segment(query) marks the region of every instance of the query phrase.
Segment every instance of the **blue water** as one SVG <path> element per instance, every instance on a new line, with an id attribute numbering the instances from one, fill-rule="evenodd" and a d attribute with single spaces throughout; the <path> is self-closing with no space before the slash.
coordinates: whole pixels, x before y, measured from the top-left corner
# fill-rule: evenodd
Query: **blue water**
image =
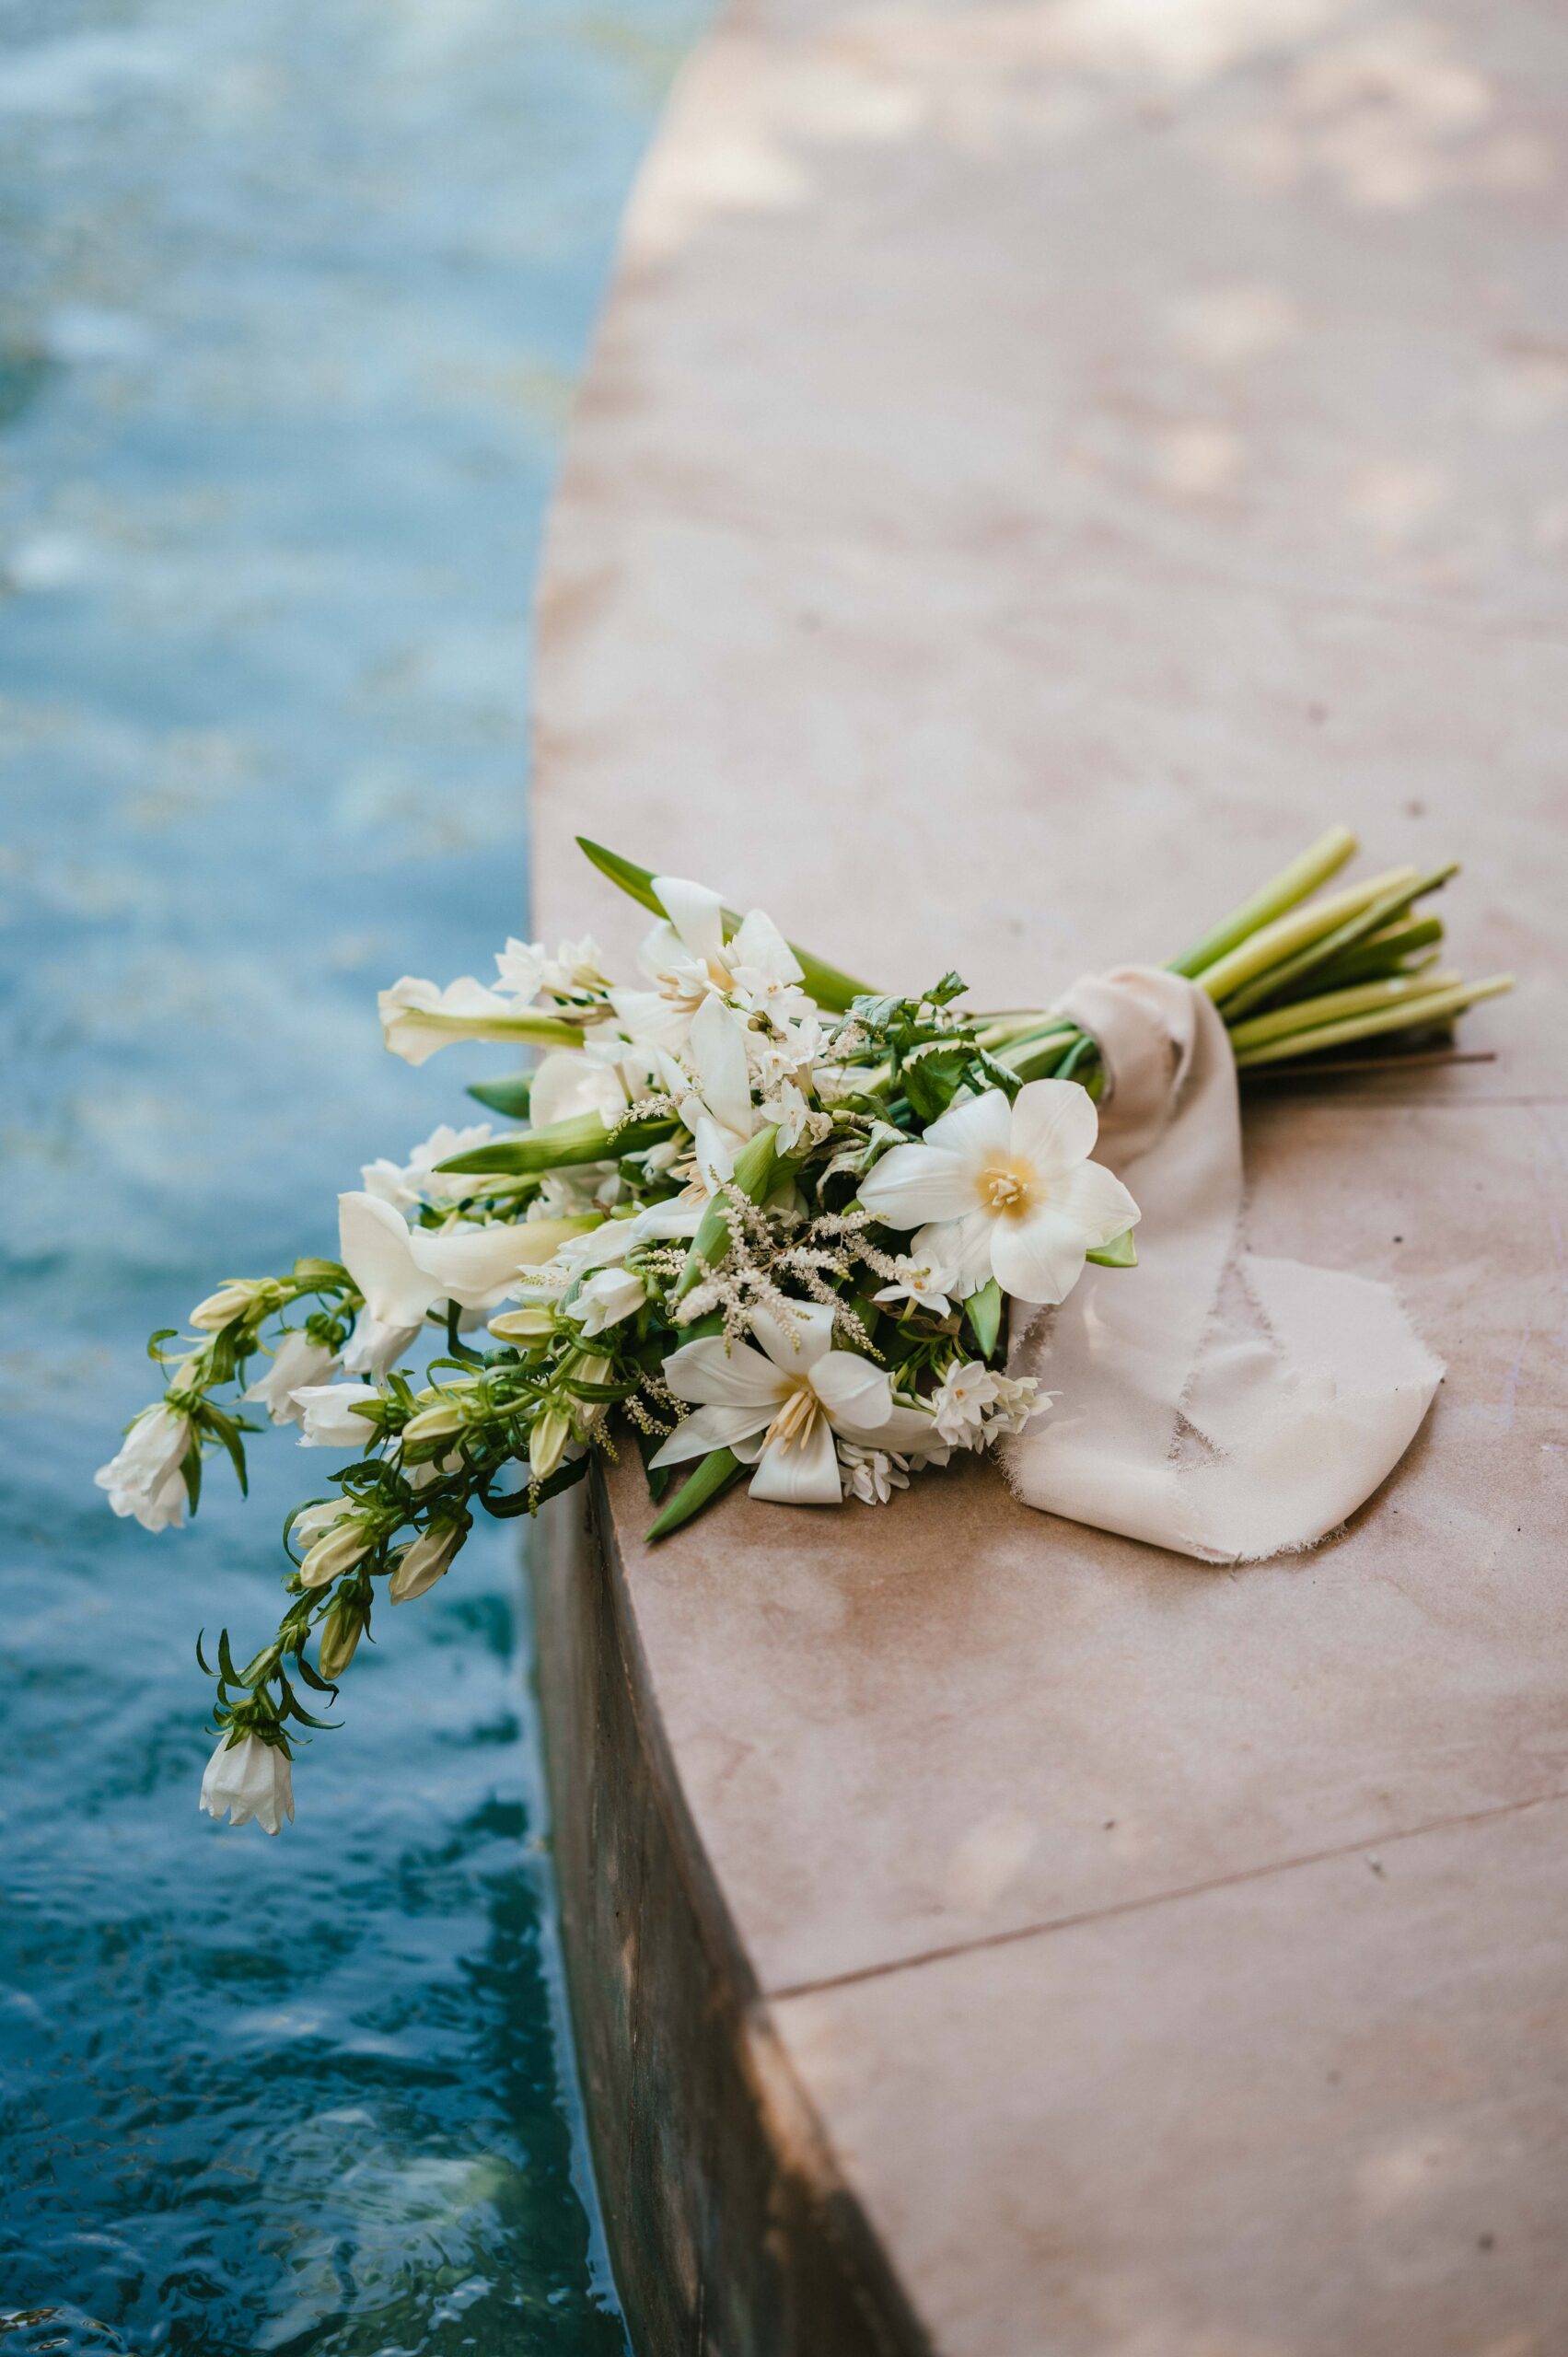
<path id="1" fill-rule="evenodd" d="M 456 1050 L 417 1074 L 379 1054 L 373 992 L 405 969 L 443 979 L 484 964 L 522 912 L 529 591 L 542 508 L 626 182 L 697 9 L 685 0 L 0 0 L 0 957 L 6 994 L 0 1543 L 0 2349 L 22 2351 L 614 2352 L 625 2346 L 593 2205 L 568 2049 L 514 1537 L 487 1525 L 444 1587 L 384 1627 L 344 1681 L 342 1727 L 297 1760 L 298 1823 L 275 1842 L 197 1815 L 209 1690 L 191 1651 L 196 1625 L 226 1622 L 244 1653 L 275 1624 L 281 1515 L 319 1470 L 283 1434 L 255 1444 L 249 1510 L 215 1465 L 194 1527 L 157 1537 L 111 1518 L 90 1477 L 153 1384 L 141 1342 L 221 1279 L 332 1248 L 336 1190 L 453 1114 L 494 1052 Z"/>

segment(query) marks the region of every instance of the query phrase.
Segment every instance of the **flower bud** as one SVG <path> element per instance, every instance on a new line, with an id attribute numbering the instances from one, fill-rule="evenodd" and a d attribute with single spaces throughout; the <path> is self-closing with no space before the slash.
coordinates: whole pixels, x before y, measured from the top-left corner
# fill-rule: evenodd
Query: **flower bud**
<path id="1" fill-rule="evenodd" d="M 301 1564 L 300 1577 L 306 1588 L 323 1587 L 359 1562 L 374 1544 L 374 1534 L 358 1516 L 346 1514 L 340 1515 L 309 1547 Z"/>
<path id="2" fill-rule="evenodd" d="M 525 1342 L 549 1339 L 554 1328 L 555 1313 L 550 1304 L 537 1303 L 505 1312 L 489 1321 L 488 1331 L 502 1341 Z"/>
<path id="3" fill-rule="evenodd" d="M 552 1408 L 545 1411 L 533 1424 L 528 1440 L 528 1460 L 532 1480 L 542 1481 L 557 1468 L 571 1435 L 571 1423 L 563 1411 Z"/>
<path id="4" fill-rule="evenodd" d="M 401 1437 L 404 1446 L 437 1440 L 460 1431 L 464 1421 L 460 1407 L 450 1401 L 418 1411 L 404 1427 Z"/>
<path id="5" fill-rule="evenodd" d="M 391 1603 L 400 1604 L 422 1595 L 443 1577 L 467 1538 L 468 1523 L 456 1521 L 432 1526 L 401 1553 L 388 1589 Z"/>
<path id="6" fill-rule="evenodd" d="M 368 1608 L 364 1600 L 355 1596 L 340 1596 L 331 1606 L 321 1627 L 319 1649 L 319 1666 L 321 1677 L 334 1683 L 350 1663 L 368 1622 Z"/>
<path id="7" fill-rule="evenodd" d="M 202 1331 L 217 1333 L 237 1319 L 262 1315 L 282 1303 L 283 1292 L 274 1280 L 228 1280 L 191 1311 L 191 1326 Z"/>

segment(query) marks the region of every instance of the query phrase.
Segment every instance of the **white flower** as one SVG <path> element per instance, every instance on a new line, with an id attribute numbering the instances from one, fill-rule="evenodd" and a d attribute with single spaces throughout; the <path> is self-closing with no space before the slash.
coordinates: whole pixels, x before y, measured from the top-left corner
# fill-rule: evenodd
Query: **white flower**
<path id="1" fill-rule="evenodd" d="M 663 1377 L 679 1399 L 699 1404 L 651 1461 L 656 1467 L 678 1464 L 727 1446 L 745 1462 L 758 1465 L 749 1493 L 760 1499 L 799 1504 L 838 1504 L 842 1497 L 834 1435 L 904 1450 L 921 1446 L 932 1432 L 929 1417 L 894 1402 L 888 1375 L 859 1354 L 832 1348 L 832 1312 L 823 1305 L 797 1308 L 787 1330 L 764 1312 L 753 1312 L 752 1329 L 761 1349 L 726 1348 L 722 1337 L 708 1337 L 685 1344 L 664 1361 Z"/>
<path id="2" fill-rule="evenodd" d="M 994 1377 L 995 1394 L 993 1405 L 986 1419 L 986 1431 L 989 1437 L 1003 1432 L 1014 1434 L 1020 1434 L 1034 1416 L 1046 1411 L 1059 1395 L 1052 1393 L 1040 1395 L 1037 1379 L 1032 1377 L 1011 1378 L 999 1375 Z"/>
<path id="3" fill-rule="evenodd" d="M 640 1274 L 622 1267 L 606 1266 L 596 1271 L 584 1283 L 575 1298 L 565 1307 L 564 1314 L 580 1323 L 584 1338 L 593 1337 L 635 1312 L 646 1298 L 645 1283 Z"/>
<path id="4" fill-rule="evenodd" d="M 424 1594 L 445 1574 L 465 1541 L 467 1526 L 458 1521 L 434 1526 L 412 1542 L 399 1556 L 389 1586 L 389 1601 L 398 1604 Z"/>
<path id="5" fill-rule="evenodd" d="M 116 1456 L 95 1474 L 95 1484 L 107 1492 L 112 1511 L 119 1516 L 132 1515 L 150 1532 L 180 1526 L 187 1494 L 181 1468 L 194 1440 L 189 1418 L 158 1402 L 142 1412 L 132 1424 Z"/>
<path id="6" fill-rule="evenodd" d="M 711 994 L 698 1008 L 689 1023 L 684 1064 L 667 1051 L 662 1059 L 666 1085 L 678 1102 L 680 1119 L 693 1137 L 697 1168 L 703 1187 L 711 1193 L 733 1175 L 735 1156 L 754 1134 L 758 1118 L 752 1100 L 743 1019 L 718 996 Z"/>
<path id="7" fill-rule="evenodd" d="M 427 980 L 405 976 L 377 996 L 386 1048 L 415 1066 L 454 1040 L 516 1040 L 563 1036 L 560 1027 L 488 989 L 471 976 L 459 978 L 443 989 Z"/>
<path id="8" fill-rule="evenodd" d="M 191 1311 L 190 1323 L 193 1329 L 216 1334 L 240 1317 L 258 1318 L 280 1304 L 284 1291 L 275 1280 L 232 1279 L 226 1282 Z"/>
<path id="9" fill-rule="evenodd" d="M 748 1011 L 765 1010 L 779 1019 L 812 1012 L 812 1003 L 799 988 L 802 970 L 769 917 L 760 911 L 750 911 L 726 944 L 722 902 L 716 893 L 685 879 L 658 876 L 652 887 L 668 916 L 645 937 L 638 962 L 656 986 L 652 992 L 611 991 L 610 1003 L 633 1039 L 678 1051 L 684 1046 L 691 1018 L 709 995 L 737 993 Z"/>
<path id="10" fill-rule="evenodd" d="M 815 1144 L 830 1133 L 832 1125 L 830 1116 L 810 1106 L 799 1088 L 791 1080 L 781 1082 L 776 1096 L 759 1109 L 758 1120 L 774 1123 L 778 1130 L 778 1149 L 781 1154 L 792 1154 L 803 1140 L 808 1145 Z"/>
<path id="11" fill-rule="evenodd" d="M 942 1438 L 956 1447 L 979 1448 L 985 1445 L 986 1412 L 999 1398 L 1000 1378 L 980 1361 L 963 1363 L 950 1369 L 930 1401 L 935 1426 Z"/>
<path id="12" fill-rule="evenodd" d="M 841 1439 L 837 1446 L 845 1499 L 852 1495 L 866 1504 L 888 1504 L 894 1491 L 910 1487 L 909 1458 L 897 1453 L 870 1448 Z"/>
<path id="13" fill-rule="evenodd" d="M 918 1261 L 901 1255 L 895 1260 L 896 1278 L 873 1295 L 877 1304 L 891 1304 L 903 1301 L 943 1318 L 949 1314 L 951 1307 L 950 1295 L 957 1289 L 958 1280 L 954 1273 L 935 1263 Z"/>
<path id="14" fill-rule="evenodd" d="M 285 1332 L 278 1341 L 267 1371 L 250 1386 L 243 1396 L 246 1401 L 264 1403 L 272 1422 L 279 1425 L 300 1421 L 301 1412 L 292 1394 L 301 1387 L 325 1385 L 337 1364 L 334 1352 L 313 1340 L 303 1328 Z"/>
<path id="15" fill-rule="evenodd" d="M 395 1207 L 367 1192 L 350 1192 L 340 1196 L 340 1257 L 366 1302 L 341 1363 L 348 1373 L 367 1373 L 379 1381 L 416 1339 L 428 1311 L 441 1299 L 475 1310 L 494 1307 L 515 1286 L 521 1270 L 543 1262 L 578 1223 L 541 1222 L 431 1230 L 411 1227 Z"/>
<path id="16" fill-rule="evenodd" d="M 352 1511 L 342 1511 L 319 1529 L 312 1522 L 305 1536 L 309 1541 L 300 1565 L 300 1577 L 308 1590 L 325 1586 L 361 1562 L 375 1542 L 376 1534 Z M 301 1524 L 309 1521 L 310 1509 L 296 1519 L 291 1535 L 302 1544 Z"/>
<path id="17" fill-rule="evenodd" d="M 545 1055 L 532 1074 L 529 1097 L 529 1120 L 538 1129 L 596 1112 L 611 1125 L 625 1112 L 629 1100 L 627 1088 L 616 1063 L 581 1051 L 561 1050 Z"/>
<path id="18" fill-rule="evenodd" d="M 203 1775 L 199 1806 L 220 1822 L 226 1810 L 232 1826 L 239 1827 L 254 1818 L 270 1835 L 277 1836 L 285 1816 L 292 1823 L 295 1814 L 290 1760 L 282 1749 L 250 1732 L 233 1744 L 226 1735 L 212 1756 Z"/>
<path id="19" fill-rule="evenodd" d="M 593 937 L 585 935 L 577 941 L 562 940 L 552 959 L 541 942 L 527 943 L 511 937 L 496 958 L 499 989 L 520 1004 L 531 1004 L 546 988 L 559 994 L 589 993 L 602 985 L 601 951 Z"/>
<path id="20" fill-rule="evenodd" d="M 914 1249 L 956 1267 L 966 1296 L 994 1276 L 1005 1293 L 1030 1304 L 1051 1305 L 1063 1299 L 1082 1272 L 1087 1250 L 1107 1246 L 1138 1221 L 1139 1210 L 1124 1185 L 1088 1157 L 1098 1136 L 1098 1113 L 1086 1091 L 1072 1081 L 1040 1080 L 1024 1085 L 1011 1107 L 999 1089 L 955 1105 L 926 1130 L 923 1142 L 893 1147 L 860 1184 L 860 1202 L 876 1218 L 896 1227 L 921 1227 Z"/>
<path id="21" fill-rule="evenodd" d="M 483 1122 L 459 1129 L 443 1123 L 411 1151 L 407 1163 L 401 1167 L 383 1157 L 361 1167 L 364 1190 L 401 1210 L 412 1209 L 424 1201 L 454 1201 L 471 1191 L 471 1179 L 462 1174 L 440 1172 L 438 1164 L 488 1144 L 494 1135 L 492 1124 Z"/>
<path id="22" fill-rule="evenodd" d="M 374 1384 L 350 1382 L 301 1387 L 294 1394 L 303 1428 L 300 1446 L 362 1447 L 377 1429 L 377 1424 L 359 1411 L 379 1402 L 381 1396 Z"/>

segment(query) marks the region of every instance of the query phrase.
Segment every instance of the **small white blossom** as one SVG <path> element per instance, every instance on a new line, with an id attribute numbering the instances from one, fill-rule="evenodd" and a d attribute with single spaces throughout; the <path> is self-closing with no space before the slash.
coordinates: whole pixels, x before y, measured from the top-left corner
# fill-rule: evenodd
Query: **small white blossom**
<path id="1" fill-rule="evenodd" d="M 950 1368 L 930 1402 L 935 1426 L 942 1438 L 952 1446 L 974 1449 L 984 1446 L 986 1411 L 998 1400 L 1000 1378 L 981 1362 L 971 1360 Z"/>
<path id="2" fill-rule="evenodd" d="M 443 1123 L 411 1151 L 407 1162 L 401 1166 L 384 1157 L 362 1167 L 363 1190 L 400 1210 L 412 1209 L 424 1201 L 453 1202 L 470 1192 L 473 1181 L 463 1174 L 440 1172 L 438 1164 L 489 1144 L 494 1134 L 492 1124 L 483 1122 L 459 1129 Z"/>
<path id="3" fill-rule="evenodd" d="M 264 1404 L 273 1423 L 281 1425 L 300 1421 L 301 1411 L 293 1395 L 298 1387 L 325 1386 L 337 1365 L 335 1354 L 330 1348 L 312 1340 L 307 1330 L 300 1329 L 288 1330 L 277 1342 L 266 1372 L 249 1387 L 243 1396 L 247 1402 Z"/>
<path id="4" fill-rule="evenodd" d="M 295 1394 L 303 1427 L 300 1446 L 363 1447 L 378 1427 L 359 1411 L 380 1402 L 381 1395 L 374 1384 L 350 1382 L 301 1387 Z"/>
<path id="5" fill-rule="evenodd" d="M 144 1411 L 133 1423 L 118 1453 L 94 1477 L 96 1485 L 107 1492 L 112 1511 L 119 1516 L 134 1515 L 143 1527 L 152 1531 L 181 1527 L 186 1491 L 181 1469 L 193 1440 L 191 1420 L 160 1402 Z"/>
<path id="6" fill-rule="evenodd" d="M 879 1304 L 892 1304 L 903 1301 L 944 1318 L 951 1311 L 950 1295 L 957 1289 L 958 1281 L 955 1273 L 935 1263 L 900 1256 L 896 1260 L 897 1278 L 876 1293 L 873 1298 Z"/>
<path id="7" fill-rule="evenodd" d="M 781 1083 L 776 1097 L 759 1108 L 758 1118 L 761 1122 L 773 1122 L 778 1127 L 778 1149 L 781 1154 L 794 1153 L 800 1144 L 815 1145 L 831 1132 L 831 1117 L 810 1106 L 799 1088 L 790 1079 Z"/>
<path id="8" fill-rule="evenodd" d="M 867 1504 L 887 1504 L 895 1491 L 910 1487 L 909 1458 L 898 1453 L 872 1448 L 841 1439 L 837 1446 L 845 1498 L 852 1496 Z"/>
<path id="9" fill-rule="evenodd" d="M 295 1815 L 291 1766 L 285 1752 L 251 1732 L 232 1744 L 226 1735 L 214 1752 L 203 1775 L 199 1806 L 220 1822 L 226 1811 L 235 1828 L 255 1819 L 270 1835 L 277 1836 L 285 1817 L 292 1823 Z"/>
<path id="10" fill-rule="evenodd" d="M 986 1428 L 989 1436 L 1003 1433 L 1013 1434 L 1020 1434 L 1035 1415 L 1043 1412 L 1053 1403 L 1056 1393 L 1040 1394 L 1038 1380 L 1032 1377 L 1011 1378 L 1004 1376 L 994 1376 L 995 1396 L 993 1405 L 987 1418 Z"/>
<path id="11" fill-rule="evenodd" d="M 645 1283 L 637 1271 L 608 1264 L 588 1276 L 573 1300 L 566 1305 L 564 1314 L 580 1323 L 584 1338 L 593 1337 L 634 1313 L 646 1298 Z"/>

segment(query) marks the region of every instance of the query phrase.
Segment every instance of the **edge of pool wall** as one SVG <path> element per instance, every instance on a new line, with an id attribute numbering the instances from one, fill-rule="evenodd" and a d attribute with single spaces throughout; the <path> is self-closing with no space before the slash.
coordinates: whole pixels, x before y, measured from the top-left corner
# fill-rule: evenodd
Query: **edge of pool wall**
<path id="1" fill-rule="evenodd" d="M 1568 1866 L 1561 1445 L 1568 1398 L 1555 1225 L 1568 1220 L 1561 753 L 1568 536 L 1542 491 L 1568 476 L 1568 398 L 1543 408 L 1539 354 L 1563 348 L 1568 42 L 1545 0 L 1486 13 L 1433 0 L 1431 44 L 1383 58 L 1376 101 L 1345 13 L 739 1 L 691 55 L 638 180 L 553 506 L 540 592 L 533 866 L 540 932 L 595 935 L 624 974 L 647 919 L 584 864 L 575 835 L 715 886 L 884 988 L 917 988 L 958 957 L 979 1005 L 1014 1006 L 1127 956 L 1163 956 L 1345 815 L 1376 862 L 1466 860 L 1451 917 L 1468 971 L 1518 970 L 1519 993 L 1466 1018 L 1478 1060 L 1248 1095 L 1248 1246 L 1389 1281 L 1448 1372 L 1427 1424 L 1381 1496 L 1318 1552 L 1227 1574 L 1025 1509 L 973 1458 L 882 1511 L 807 1515 L 730 1498 L 656 1548 L 633 1450 L 536 1532 L 540 1676 L 572 2004 L 609 2242 L 638 2357 L 1461 2357 L 1568 2347 L 1568 2063 L 1539 2029 L 1560 2016 Z"/>
<path id="2" fill-rule="evenodd" d="M 638 2357 L 713 2349 L 736 2357 L 926 2357 L 931 2347 L 834 2159 L 777 2038 L 689 1817 L 649 1692 L 604 1488 L 596 1475 L 590 1488 L 552 1502 L 534 1527 L 529 1557 L 538 1632 L 541 1701 L 569 1988 L 596 2173 L 619 2292 Z"/>

